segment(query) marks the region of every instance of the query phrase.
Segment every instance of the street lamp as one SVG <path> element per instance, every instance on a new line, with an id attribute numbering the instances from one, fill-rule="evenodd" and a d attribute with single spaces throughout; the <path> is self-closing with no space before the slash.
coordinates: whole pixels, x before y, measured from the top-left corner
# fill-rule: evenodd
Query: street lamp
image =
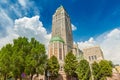
<path id="1" fill-rule="evenodd" d="M 50 80 L 49 77 L 50 77 L 50 73 L 51 72 L 47 71 L 48 80 Z"/>

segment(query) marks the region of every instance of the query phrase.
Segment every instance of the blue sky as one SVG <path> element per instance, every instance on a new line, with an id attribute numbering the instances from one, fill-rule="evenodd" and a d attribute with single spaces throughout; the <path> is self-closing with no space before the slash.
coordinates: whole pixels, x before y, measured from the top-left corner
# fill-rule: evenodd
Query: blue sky
<path id="1" fill-rule="evenodd" d="M 55 1 L 51 0 L 35 0 L 30 2 L 35 4 L 34 5 L 33 7 L 31 7 L 25 11 L 26 10 L 22 10 L 22 6 L 19 4 L 17 5 L 19 5 L 21 9 L 19 10 L 23 11 L 21 16 L 16 15 L 15 11 L 9 10 L 9 16 L 14 20 L 21 17 L 28 16 L 26 17 L 31 17 L 36 15 L 40 15 L 40 18 L 43 23 L 44 26 L 47 30 L 49 34 L 51 32 L 51 28 L 52 16 L 57 8 L 61 5 L 63 5 L 66 10 L 70 16 L 72 24 L 74 24 L 77 28 L 77 30 L 73 32 L 73 36 L 75 41 L 79 41 L 86 40 L 90 37 L 92 36 L 95 37 L 105 32 L 113 29 L 120 26 L 120 1 L 118 0 L 53 0 Z M 7 5 L 3 3 L 1 3 L 1 7 L 3 7 L 3 9 L 8 9 L 10 3 L 11 5 L 19 2 L 16 0 L 10 0 L 12 1 L 7 0 L 9 1 L 9 4 Z M 34 6 L 38 12 L 36 13 L 32 10 L 34 10 Z M 27 15 L 24 13 L 28 12 L 28 14 Z M 1 26 L 0 29 L 2 29 Z M 79 33 L 79 37 L 78 35 Z"/>
<path id="2" fill-rule="evenodd" d="M 0 0 L 0 47 L 1 47 L 8 43 L 12 43 L 12 40 L 20 36 L 25 36 L 29 38 L 34 37 L 39 41 L 46 45 L 46 47 L 48 46 L 51 36 L 52 20 L 52 16 L 57 8 L 61 5 L 63 5 L 69 15 L 71 19 L 71 24 L 76 28 L 73 32 L 73 36 L 74 42 L 78 43 L 80 49 L 81 49 L 87 46 L 92 46 L 99 45 L 103 51 L 105 58 L 111 60 L 117 64 L 120 64 L 120 58 L 119 60 L 120 54 L 119 55 L 120 49 L 120 0 Z"/>
<path id="3" fill-rule="evenodd" d="M 73 32 L 74 40 L 76 41 L 85 40 L 89 38 L 91 36 L 95 36 L 99 35 L 104 32 L 111 30 L 116 27 L 119 27 L 120 25 L 120 1 L 118 0 L 56 0 L 53 2 L 52 0 L 48 2 L 47 0 L 38 0 L 36 4 L 39 9 L 41 9 L 40 13 L 41 17 L 41 19 L 43 23 L 47 29 L 48 32 L 51 32 L 51 24 L 52 16 L 56 9 L 61 5 L 63 5 L 66 10 L 70 16 L 72 24 L 74 24 L 77 28 L 77 30 Z M 79 33 L 79 37 L 78 35 Z"/>

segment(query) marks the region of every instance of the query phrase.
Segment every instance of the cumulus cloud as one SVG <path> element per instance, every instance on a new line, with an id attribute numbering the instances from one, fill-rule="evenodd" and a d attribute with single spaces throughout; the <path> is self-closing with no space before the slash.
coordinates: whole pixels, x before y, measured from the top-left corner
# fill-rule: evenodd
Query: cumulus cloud
<path id="1" fill-rule="evenodd" d="M 77 30 L 77 27 L 75 25 L 71 24 L 72 28 L 72 32 L 73 31 Z"/>
<path id="2" fill-rule="evenodd" d="M 45 28 L 43 26 L 41 21 L 39 21 L 39 16 L 33 16 L 32 18 L 24 17 L 22 16 L 28 15 L 30 11 L 31 8 L 34 11 L 30 12 L 34 15 L 39 14 L 39 11 L 35 5 L 33 1 L 25 0 L 19 0 L 14 2 L 7 0 L 0 0 L 0 48 L 6 44 L 9 43 L 11 43 L 13 39 L 17 38 L 19 36 L 25 36 L 31 38 L 29 37 L 33 37 L 37 38 L 37 40 L 46 44 L 46 45 L 48 44 L 47 40 L 50 35 L 51 34 L 47 34 L 47 32 Z M 6 6 L 8 7 L 3 7 Z M 39 25 L 36 25 L 37 24 Z"/>
<path id="3" fill-rule="evenodd" d="M 1 47 L 8 43 L 12 43 L 13 39 L 18 38 L 20 36 L 24 37 L 22 36 L 24 36 L 30 39 L 31 38 L 33 37 L 40 42 L 46 45 L 47 48 L 49 41 L 49 40 L 51 36 L 51 34 L 48 34 L 46 30 L 43 26 L 42 22 L 39 20 L 39 16 L 34 16 L 30 18 L 26 17 L 20 18 L 15 20 L 14 25 L 14 27 L 13 28 L 9 28 L 7 29 L 8 35 L 6 37 L 0 38 L 0 47 Z"/>
<path id="4" fill-rule="evenodd" d="M 14 29 L 15 34 L 18 34 L 20 36 L 25 36 L 29 38 L 34 37 L 41 42 L 47 45 L 50 38 L 50 34 L 48 34 L 46 30 L 43 26 L 42 22 L 40 21 L 39 20 L 39 16 L 35 16 L 31 18 L 25 17 L 18 19 L 15 20 L 15 24 Z"/>
<path id="5" fill-rule="evenodd" d="M 98 43 L 101 47 L 104 53 L 105 58 L 109 60 L 112 60 L 114 63 L 119 64 L 120 64 L 120 29 L 116 28 L 117 29 L 114 29 L 104 36 L 102 37 L 104 38 L 99 37 L 97 38 L 98 42 Z"/>
<path id="6" fill-rule="evenodd" d="M 1 48 L 7 44 L 9 43 L 13 43 L 13 39 L 15 39 L 19 37 L 19 35 L 16 34 L 14 34 L 14 32 L 12 32 L 12 30 L 9 29 L 9 30 L 6 31 L 10 31 L 10 32 L 8 32 L 9 34 L 7 36 L 0 38 L 0 48 Z M 11 33 L 10 33 L 11 32 Z"/>
<path id="7" fill-rule="evenodd" d="M 38 15 L 39 14 L 39 10 L 38 9 L 36 5 L 35 7 L 34 1 L 26 0 L 20 0 L 12 2 L 13 1 L 5 0 L 0 0 L 0 38 L 7 36 L 7 34 L 8 34 L 10 33 L 6 32 L 7 30 L 7 28 L 15 26 L 14 25 L 14 20 L 17 18 L 23 17 L 27 15 L 29 15 L 29 12 L 34 15 Z M 31 13 L 30 11 L 30 9 L 32 9 Z M 5 7 L 6 6 L 8 7 Z"/>
<path id="8" fill-rule="evenodd" d="M 92 37 L 87 41 L 85 41 L 77 42 L 79 48 L 82 50 L 85 48 L 89 48 L 90 47 L 95 46 L 96 43 L 95 42 L 94 38 Z"/>
<path id="9" fill-rule="evenodd" d="M 88 47 L 99 45 L 101 48 L 103 52 L 105 59 L 111 60 L 115 63 L 113 64 L 120 64 L 120 29 L 118 28 L 116 28 L 108 32 L 106 32 L 102 34 L 96 38 L 95 39 L 91 38 L 87 41 L 83 42 L 78 42 L 79 48 L 82 49 Z"/>

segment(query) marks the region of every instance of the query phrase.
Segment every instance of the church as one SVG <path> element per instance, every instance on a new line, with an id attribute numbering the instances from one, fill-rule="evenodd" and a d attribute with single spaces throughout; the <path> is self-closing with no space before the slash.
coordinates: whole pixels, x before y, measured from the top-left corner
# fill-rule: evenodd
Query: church
<path id="1" fill-rule="evenodd" d="M 59 62 L 60 66 L 59 74 L 61 74 L 63 78 L 63 80 L 66 80 L 66 76 L 63 68 L 64 64 L 64 59 L 67 53 L 71 51 L 72 51 L 74 55 L 75 55 L 78 60 L 78 61 L 82 59 L 86 59 L 88 62 L 92 63 L 94 61 L 99 61 L 103 59 L 104 59 L 102 50 L 101 50 L 99 46 L 95 47 L 93 47 L 82 50 L 79 49 L 77 44 L 73 44 L 72 28 L 71 25 L 70 18 L 63 6 L 60 6 L 55 12 L 52 17 L 52 35 L 49 43 L 48 50 L 48 58 L 49 58 L 54 55 L 55 56 L 56 56 Z"/>

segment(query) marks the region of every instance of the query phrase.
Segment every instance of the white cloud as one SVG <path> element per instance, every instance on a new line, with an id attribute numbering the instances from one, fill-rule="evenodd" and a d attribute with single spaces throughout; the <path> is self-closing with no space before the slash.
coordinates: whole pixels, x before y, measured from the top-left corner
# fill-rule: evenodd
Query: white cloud
<path id="1" fill-rule="evenodd" d="M 0 0 L 1 3 L 7 3 L 7 0 Z"/>
<path id="2" fill-rule="evenodd" d="M 81 49 L 92 46 L 99 45 L 101 48 L 103 52 L 105 59 L 111 60 L 115 63 L 113 64 L 120 64 L 120 29 L 116 28 L 116 29 L 111 30 L 113 31 L 107 32 L 106 32 L 102 34 L 95 39 L 91 38 L 87 41 L 83 42 L 78 42 L 78 44 L 80 48 Z"/>
<path id="3" fill-rule="evenodd" d="M 72 28 L 72 32 L 73 31 L 77 30 L 77 27 L 75 25 L 71 24 Z"/>
<path id="4" fill-rule="evenodd" d="M 25 0 L 21 0 L 14 2 L 14 3 L 8 0 L 0 0 L 0 37 L 2 37 L 6 35 L 7 34 L 6 29 L 6 28 L 11 27 L 13 27 L 13 22 L 15 19 L 16 18 L 22 17 L 29 14 L 31 8 L 33 11 L 32 10 L 33 15 L 39 14 L 39 10 L 38 9 L 35 5 L 33 1 Z M 2 6 L 4 5 L 8 6 L 6 7 Z M 22 6 L 23 5 L 25 6 Z"/>
<path id="5" fill-rule="evenodd" d="M 9 9 L 14 12 L 16 16 L 21 17 L 22 17 L 22 13 L 20 7 L 19 8 L 18 4 L 13 4 L 15 5 L 10 5 Z M 8 13 L 9 13 L 9 12 L 8 11 Z"/>
<path id="6" fill-rule="evenodd" d="M 82 50 L 85 48 L 89 48 L 90 47 L 95 46 L 95 42 L 93 38 L 92 37 L 87 41 L 82 42 L 84 41 L 78 42 L 77 43 L 79 48 Z"/>
<path id="7" fill-rule="evenodd" d="M 0 27 L 9 27 L 13 26 L 13 20 L 6 14 L 4 10 L 0 8 Z"/>
<path id="8" fill-rule="evenodd" d="M 49 38 L 47 38 L 51 35 L 49 34 L 47 34 L 46 30 L 43 26 L 41 21 L 39 21 L 39 16 L 37 16 L 30 18 L 25 17 L 22 16 L 26 16 L 25 15 L 29 14 L 29 10 L 32 8 L 33 15 L 39 14 L 39 12 L 33 1 L 25 0 L 21 0 L 14 2 L 16 3 L 11 2 L 8 0 L 0 0 L 0 48 L 6 44 L 10 42 L 11 43 L 13 39 L 18 37 L 19 36 L 26 36 L 26 38 L 29 34 L 29 38 L 32 37 L 36 37 L 37 39 L 38 40 L 46 44 L 46 45 L 48 44 L 47 39 L 49 40 Z M 33 28 L 34 30 L 30 29 L 30 27 L 35 25 L 36 24 L 36 22 L 40 24 L 35 26 L 37 26 L 37 27 L 34 28 L 33 26 Z M 27 23 L 27 24 L 25 22 L 27 21 L 23 20 L 26 18 L 28 20 Z M 35 32 L 35 28 L 36 28 L 38 27 L 38 30 Z M 6 5 L 9 7 L 5 7 L 1 5 Z M 19 19 L 14 19 L 16 18 L 20 18 L 19 17 L 23 17 Z M 23 23 L 21 20 L 22 20 L 26 21 Z M 41 38 L 41 36 L 43 33 L 44 35 Z M 21 27 L 22 24 L 25 25 L 25 26 L 23 26 Z M 32 24 L 28 24 L 30 22 Z M 28 25 L 28 27 L 26 27 L 26 25 Z M 22 32 L 23 30 L 24 32 L 24 33 Z M 21 24 L 19 24 L 20 22 Z M 15 23 L 14 21 L 15 20 Z M 39 39 L 40 38 L 42 39 Z M 43 40 L 44 39 L 46 40 Z"/>
<path id="9" fill-rule="evenodd" d="M 19 4 L 24 7 L 26 7 L 26 0 L 18 0 Z"/>
<path id="10" fill-rule="evenodd" d="M 0 0 L 0 9 L 3 9 L 6 13 L 7 15 L 8 13 L 9 17 L 13 18 L 17 17 L 17 18 L 25 16 L 29 14 L 29 12 L 34 15 L 38 15 L 39 14 L 39 10 L 35 4 L 34 1 L 30 0 L 18 0 L 14 2 L 12 2 L 8 0 Z M 4 5 L 8 6 L 6 7 L 2 6 Z M 33 11 L 30 11 L 31 10 Z"/>
<path id="11" fill-rule="evenodd" d="M 20 36 L 24 36 L 30 39 L 30 38 L 34 37 L 36 39 L 40 42 L 46 45 L 47 48 L 51 35 L 52 34 L 48 34 L 46 30 L 43 26 L 42 22 L 40 21 L 39 20 L 39 16 L 34 16 L 31 18 L 26 17 L 20 18 L 15 20 L 14 25 L 14 27 L 12 28 L 7 28 L 8 35 L 5 37 L 0 38 L 0 47 L 1 47 L 8 43 L 12 43 L 13 39 L 18 38 Z"/>
<path id="12" fill-rule="evenodd" d="M 41 42 L 47 45 L 50 38 L 50 34 L 47 34 L 47 32 L 45 28 L 44 29 L 43 25 L 41 21 L 39 21 L 39 16 L 35 16 L 31 18 L 25 17 L 15 20 L 15 24 L 14 29 L 15 33 L 19 35 L 20 36 L 25 36 L 29 38 L 34 37 Z"/>
<path id="13" fill-rule="evenodd" d="M 7 33 L 9 33 L 7 36 L 0 38 L 0 48 L 1 48 L 7 44 L 10 43 L 12 43 L 14 38 L 15 39 L 20 35 L 15 34 L 10 30 L 8 31 L 11 31 Z M 10 32 L 11 32 L 11 33 L 10 34 Z"/>
<path id="14" fill-rule="evenodd" d="M 105 58 L 109 60 L 112 60 L 114 63 L 119 64 L 120 64 L 120 29 L 116 29 L 118 28 L 115 29 L 111 31 L 102 38 L 97 37 L 99 38 L 96 40 L 100 39 L 99 40 L 98 42 L 102 49 L 104 53 Z"/>
<path id="15" fill-rule="evenodd" d="M 8 16 L 4 10 L 0 8 L 0 38 L 6 36 L 7 32 L 6 33 L 6 28 L 14 26 L 13 25 L 13 20 Z"/>

